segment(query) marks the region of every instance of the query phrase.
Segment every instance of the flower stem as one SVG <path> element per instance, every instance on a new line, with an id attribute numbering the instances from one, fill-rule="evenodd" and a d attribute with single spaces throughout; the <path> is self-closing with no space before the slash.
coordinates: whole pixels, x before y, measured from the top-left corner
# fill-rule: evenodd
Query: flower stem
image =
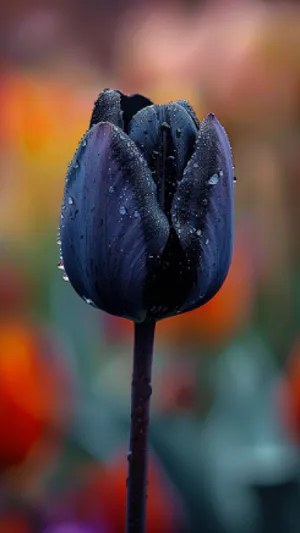
<path id="1" fill-rule="evenodd" d="M 148 436 L 150 413 L 150 399 L 152 391 L 151 382 L 155 322 L 148 321 L 141 323 L 135 324 L 133 366 L 132 384 L 131 405 L 131 415 L 130 446 L 128 456 L 127 501 L 126 524 L 126 533 L 145 533 L 146 523 L 147 476 L 148 464 Z"/>

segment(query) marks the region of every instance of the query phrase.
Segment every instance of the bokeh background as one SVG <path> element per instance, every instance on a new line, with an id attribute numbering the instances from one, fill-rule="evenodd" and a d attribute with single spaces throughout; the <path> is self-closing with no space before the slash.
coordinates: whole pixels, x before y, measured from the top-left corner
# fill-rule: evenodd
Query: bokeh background
<path id="1" fill-rule="evenodd" d="M 300 533 L 300 231 L 300 8 L 299 3 L 251 0 L 108 0 L 11 0 L 1 7 L 0 28 L 0 525 L 0 533 L 120 533 L 124 532 L 126 460 L 128 437 L 132 339 L 132 324 L 100 313 L 80 300 L 58 270 L 57 228 L 67 165 L 87 128 L 94 100 L 105 86 L 128 92 L 142 92 L 158 104 L 181 98 L 189 100 L 200 119 L 212 110 L 226 127 L 232 143 L 237 181 L 236 188 L 235 251 L 230 273 L 220 293 L 203 308 L 159 324 L 156 343 L 153 393 L 147 533 Z"/>

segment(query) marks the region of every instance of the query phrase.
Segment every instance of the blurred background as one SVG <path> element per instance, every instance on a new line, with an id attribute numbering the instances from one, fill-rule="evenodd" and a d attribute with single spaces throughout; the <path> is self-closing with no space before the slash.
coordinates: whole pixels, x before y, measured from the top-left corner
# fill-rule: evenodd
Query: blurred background
<path id="1" fill-rule="evenodd" d="M 1 9 L 0 28 L 0 421 L 0 533 L 122 533 L 124 528 L 132 340 L 132 324 L 97 312 L 84 303 L 63 279 L 58 268 L 57 228 L 67 166 L 89 122 L 94 100 L 105 86 L 144 94 L 159 104 L 182 98 L 190 101 L 200 119 L 212 110 L 226 127 L 232 144 L 237 179 L 234 257 L 229 275 L 219 294 L 203 308 L 159 324 L 157 330 L 152 407 L 151 440 L 147 533 L 300 533 L 300 242 L 299 233 L 300 163 L 300 5 L 296 2 L 245 0 L 79 0 L 11 0 Z"/>

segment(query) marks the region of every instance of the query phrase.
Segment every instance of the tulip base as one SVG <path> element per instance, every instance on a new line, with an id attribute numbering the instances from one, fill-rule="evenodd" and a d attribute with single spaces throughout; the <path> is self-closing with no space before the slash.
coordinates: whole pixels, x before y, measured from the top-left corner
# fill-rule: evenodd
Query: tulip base
<path id="1" fill-rule="evenodd" d="M 155 322 L 149 321 L 141 323 L 135 324 L 134 343 L 133 368 L 131 396 L 131 415 L 130 438 L 130 446 L 128 456 L 127 499 L 126 522 L 126 533 L 145 533 L 146 529 L 146 510 L 147 488 L 148 454 L 148 438 L 150 415 L 150 400 L 152 392 L 151 382 L 155 326 Z"/>

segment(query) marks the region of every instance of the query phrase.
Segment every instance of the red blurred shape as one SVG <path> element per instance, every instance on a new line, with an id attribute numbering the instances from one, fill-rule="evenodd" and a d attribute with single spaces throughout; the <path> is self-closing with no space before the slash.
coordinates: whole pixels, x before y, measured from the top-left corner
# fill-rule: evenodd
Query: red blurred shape
<path id="1" fill-rule="evenodd" d="M 2 470 L 18 464 L 24 460 L 31 451 L 36 443 L 43 437 L 50 428 L 54 428 L 63 408 L 63 393 L 61 389 L 62 385 L 60 373 L 61 369 L 53 359 L 46 354 L 47 346 L 39 330 L 31 325 L 17 320 L 0 322 L 0 425 L 1 429 L 0 450 L 0 469 Z"/>
<path id="2" fill-rule="evenodd" d="M 113 533 L 123 533 L 125 526 L 126 504 L 126 487 L 127 469 L 126 454 L 124 450 L 124 456 L 118 457 L 113 461 L 104 469 L 99 470 L 94 475 L 83 493 L 81 494 L 77 503 L 77 510 L 79 514 L 79 518 L 85 520 L 93 520 L 101 513 L 100 521 L 108 525 L 109 530 Z M 177 493 L 176 497 L 156 463 L 150 458 L 149 469 L 149 478 L 147 508 L 147 533 L 174 533 L 178 531 L 180 518 Z"/>
<path id="3" fill-rule="evenodd" d="M 0 518 L 0 533 L 34 533 L 33 529 L 27 521 L 26 519 L 21 517 L 17 515 L 15 517 L 12 513 L 7 515 Z"/>
<path id="4" fill-rule="evenodd" d="M 280 415 L 287 432 L 292 439 L 299 443 L 300 443 L 300 338 L 298 338 L 293 345 L 286 369 L 286 374 L 280 387 L 279 398 Z"/>

